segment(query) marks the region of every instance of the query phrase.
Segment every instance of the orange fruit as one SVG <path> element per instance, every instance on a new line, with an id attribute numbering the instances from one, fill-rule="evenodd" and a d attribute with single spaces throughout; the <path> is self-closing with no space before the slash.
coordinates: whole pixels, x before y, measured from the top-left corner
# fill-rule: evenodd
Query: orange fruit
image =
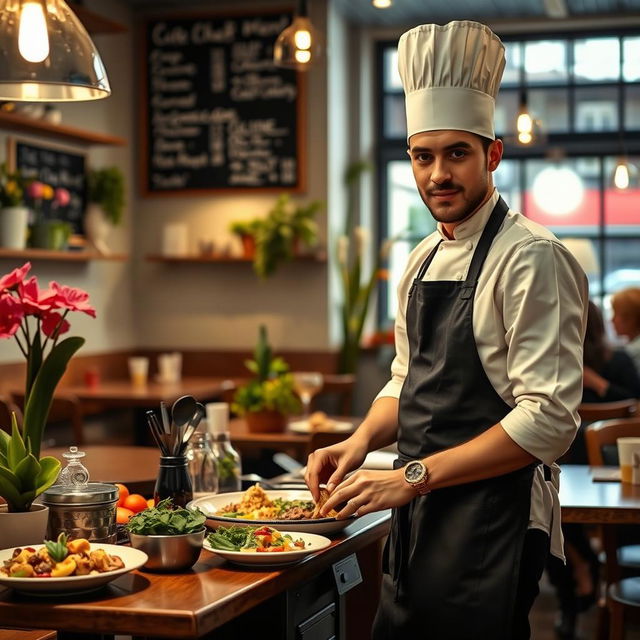
<path id="1" fill-rule="evenodd" d="M 151 498 L 147 500 L 147 502 L 148 508 L 152 508 L 155 507 L 155 502 L 154 498 Z"/>
<path id="2" fill-rule="evenodd" d="M 147 501 L 142 495 L 133 493 L 129 495 L 125 500 L 122 506 L 129 509 L 135 513 L 145 510 L 148 506 Z"/>
<path id="3" fill-rule="evenodd" d="M 126 524 L 133 515 L 135 515 L 134 512 L 129 509 L 122 507 L 117 507 L 117 516 L 116 520 L 117 524 Z"/>
<path id="4" fill-rule="evenodd" d="M 115 483 L 119 490 L 119 497 L 118 501 L 117 506 L 121 507 L 124 506 L 124 502 L 126 498 L 131 494 L 125 484 Z"/>

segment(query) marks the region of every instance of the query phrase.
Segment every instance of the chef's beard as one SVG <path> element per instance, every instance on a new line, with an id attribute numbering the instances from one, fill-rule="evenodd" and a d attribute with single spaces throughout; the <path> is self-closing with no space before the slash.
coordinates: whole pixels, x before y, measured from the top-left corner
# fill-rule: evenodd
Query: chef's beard
<path id="1" fill-rule="evenodd" d="M 487 180 L 483 180 L 479 187 L 471 192 L 453 182 L 448 182 L 433 186 L 425 190 L 419 189 L 420 196 L 430 212 L 432 216 L 437 222 L 449 224 L 454 223 L 459 223 L 468 218 L 487 200 L 490 194 L 490 186 Z M 438 206 L 438 208 L 430 206 L 429 197 L 438 193 L 455 189 L 458 193 L 454 196 L 458 201 L 462 195 L 463 206 L 451 207 L 443 203 Z"/>

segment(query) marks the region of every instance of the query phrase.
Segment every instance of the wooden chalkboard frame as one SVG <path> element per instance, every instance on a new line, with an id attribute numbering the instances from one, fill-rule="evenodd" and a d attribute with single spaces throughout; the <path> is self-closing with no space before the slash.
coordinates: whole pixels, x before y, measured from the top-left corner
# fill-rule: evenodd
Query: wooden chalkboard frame
<path id="1" fill-rule="evenodd" d="M 87 177 L 89 168 L 87 152 L 55 142 L 43 142 L 33 139 L 9 136 L 6 140 L 6 160 L 8 171 L 14 171 L 19 168 L 17 161 L 17 148 L 19 144 L 27 145 L 41 150 L 62 153 L 77 157 L 83 159 L 84 169 L 83 175 L 84 181 L 84 187 L 82 191 L 82 208 L 80 220 L 68 220 L 64 211 L 57 212 L 57 217 L 63 220 L 70 222 L 73 226 L 73 236 L 84 238 L 85 234 L 84 225 L 84 216 L 86 212 L 87 203 Z"/>
<path id="2" fill-rule="evenodd" d="M 296 98 L 296 140 L 297 180 L 296 185 L 291 187 L 275 186 L 248 188 L 244 186 L 167 190 L 157 191 L 148 189 L 149 177 L 148 155 L 149 151 L 148 128 L 149 103 L 147 68 L 147 28 L 149 23 L 161 20 L 240 18 L 244 16 L 267 16 L 285 12 L 293 12 L 293 6 L 280 6 L 263 9 L 259 7 L 252 9 L 233 11 L 192 11 L 167 14 L 149 14 L 138 28 L 138 33 L 141 87 L 139 106 L 140 129 L 139 138 L 139 162 L 140 192 L 142 197 L 168 197 L 205 196 L 213 193 L 217 194 L 238 195 L 272 193 L 305 193 L 307 189 L 307 158 L 306 153 L 307 121 L 307 82 L 306 73 L 296 72 L 297 93 Z"/>

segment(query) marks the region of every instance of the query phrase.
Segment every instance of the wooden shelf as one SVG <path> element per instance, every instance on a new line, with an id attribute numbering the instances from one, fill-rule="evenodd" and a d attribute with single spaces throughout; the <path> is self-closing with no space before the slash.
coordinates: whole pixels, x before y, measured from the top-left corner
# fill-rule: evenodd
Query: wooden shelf
<path id="1" fill-rule="evenodd" d="M 103 255 L 96 252 L 81 250 L 83 251 L 57 251 L 42 249 L 29 249 L 21 250 L 0 248 L 0 259 L 12 259 L 57 261 L 76 262 L 87 262 L 97 260 L 124 261 L 128 259 L 128 256 L 124 254 L 115 254 Z"/>
<path id="2" fill-rule="evenodd" d="M 50 123 L 41 119 L 30 118 L 20 114 L 0 111 L 0 129 L 4 129 L 29 133 L 44 134 L 50 137 L 83 144 L 93 144 L 119 146 L 124 146 L 128 143 L 125 138 L 80 129 L 64 125 Z"/>
<path id="3" fill-rule="evenodd" d="M 146 261 L 162 263 L 252 263 L 254 259 L 241 256 L 225 255 L 204 255 L 182 256 L 168 256 L 156 254 L 151 254 L 146 257 Z M 315 262 L 319 263 L 326 262 L 327 259 L 325 254 L 318 254 L 316 255 L 303 255 L 294 257 L 293 262 Z"/>
<path id="4" fill-rule="evenodd" d="M 108 34 L 123 33 L 129 30 L 124 25 L 107 18 L 101 16 L 81 5 L 73 2 L 67 2 L 68 5 L 82 23 L 89 33 L 96 34 Z"/>

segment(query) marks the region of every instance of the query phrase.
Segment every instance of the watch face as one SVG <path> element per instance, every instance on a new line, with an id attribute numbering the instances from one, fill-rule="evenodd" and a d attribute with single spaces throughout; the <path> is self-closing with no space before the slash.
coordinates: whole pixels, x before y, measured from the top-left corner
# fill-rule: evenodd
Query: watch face
<path id="1" fill-rule="evenodd" d="M 405 469 L 405 477 L 408 482 L 413 483 L 419 482 L 423 478 L 425 474 L 425 467 L 421 462 L 417 461 L 413 461 L 408 464 Z"/>

